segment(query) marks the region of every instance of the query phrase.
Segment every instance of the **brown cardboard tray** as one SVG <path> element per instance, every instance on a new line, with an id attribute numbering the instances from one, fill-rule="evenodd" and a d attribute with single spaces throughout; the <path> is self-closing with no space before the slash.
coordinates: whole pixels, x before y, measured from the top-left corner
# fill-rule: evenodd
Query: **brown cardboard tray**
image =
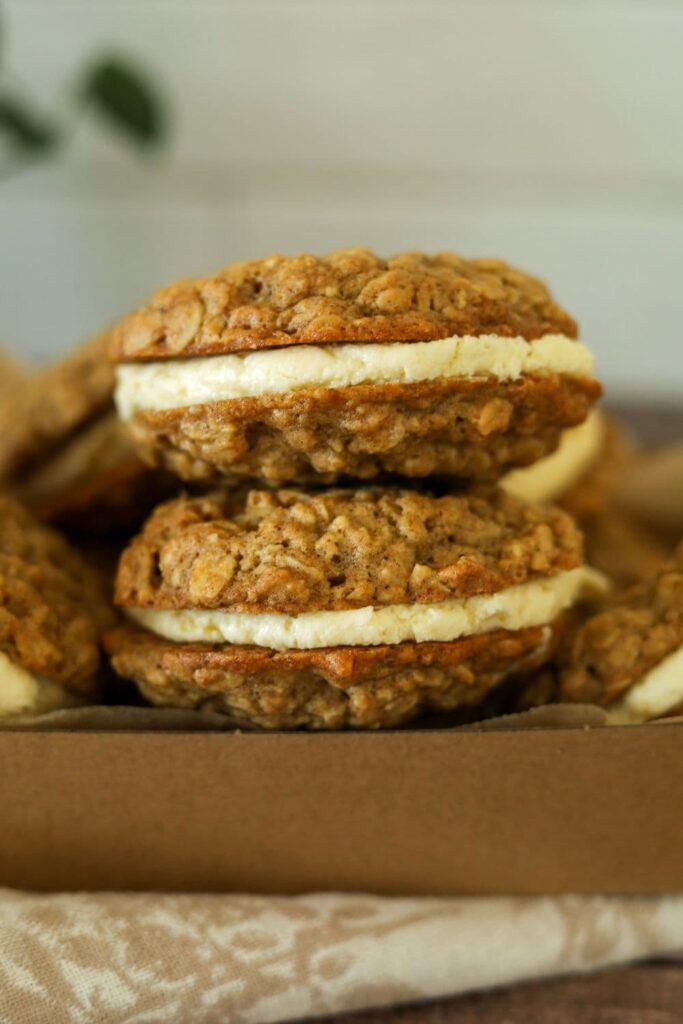
<path id="1" fill-rule="evenodd" d="M 0 885 L 39 889 L 146 889 L 172 891 L 302 892 L 316 890 L 359 890 L 390 894 L 612 892 L 683 891 L 683 723 L 667 723 L 640 727 L 535 729 L 508 731 L 402 731 L 380 734 L 271 734 L 228 732 L 0 732 Z"/>

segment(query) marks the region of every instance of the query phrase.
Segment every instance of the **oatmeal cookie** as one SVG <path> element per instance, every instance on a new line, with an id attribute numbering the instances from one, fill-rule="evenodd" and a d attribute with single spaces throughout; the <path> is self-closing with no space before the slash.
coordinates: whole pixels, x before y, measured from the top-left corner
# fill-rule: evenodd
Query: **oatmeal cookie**
<path id="1" fill-rule="evenodd" d="M 58 533 L 39 523 L 21 506 L 9 498 L 0 496 L 0 715 L 58 706 L 95 694 L 99 658 L 98 641 L 101 632 L 113 624 L 113 613 L 104 598 L 98 577 Z"/>
<path id="2" fill-rule="evenodd" d="M 110 408 L 114 385 L 114 371 L 106 358 L 107 336 L 103 333 L 73 350 L 67 357 L 43 371 L 32 375 L 24 385 L 16 390 L 12 400 L 0 406 L 0 480 L 14 480 L 24 469 L 61 446 L 62 442 L 99 413 Z"/>
<path id="3" fill-rule="evenodd" d="M 561 494 L 550 499 L 568 512 L 583 525 L 608 512 L 613 506 L 616 493 L 625 476 L 629 473 L 636 450 L 636 445 L 620 422 L 615 417 L 598 411 L 594 414 L 602 420 L 602 430 L 601 443 L 596 457 L 587 464 L 584 471 L 574 481 L 570 481 Z"/>
<path id="4" fill-rule="evenodd" d="M 257 260 L 232 263 L 214 275 L 198 280 L 183 280 L 158 291 L 148 304 L 122 321 L 112 332 L 112 353 L 115 360 L 151 360 L 210 355 L 298 344 L 324 344 L 353 341 L 426 341 L 456 335 L 485 335 L 520 336 L 529 340 L 553 333 L 576 337 L 577 323 L 555 303 L 543 282 L 497 259 L 465 259 L 453 253 L 404 253 L 385 260 L 363 248 L 335 250 L 322 258 L 307 253 L 294 256 L 276 255 Z"/>
<path id="5" fill-rule="evenodd" d="M 235 611 L 295 614 L 310 611 L 331 611 L 381 605 L 440 602 L 449 597 L 485 594 L 580 566 L 582 558 L 581 536 L 568 516 L 556 509 L 524 504 L 498 490 L 435 498 L 428 494 L 389 488 L 311 492 L 256 490 L 235 495 L 219 492 L 196 498 L 183 497 L 160 506 L 120 558 L 115 600 L 123 606 L 163 608 L 230 608 Z"/>
<path id="6" fill-rule="evenodd" d="M 42 520 L 68 530 L 102 533 L 137 527 L 154 503 L 171 494 L 171 483 L 166 474 L 151 471 L 137 456 L 125 426 L 118 421 L 113 409 L 114 371 L 106 356 L 108 337 L 103 333 L 71 351 L 64 359 L 27 377 L 15 387 L 11 398 L 0 405 L 0 486 L 27 506 Z"/>
<path id="7" fill-rule="evenodd" d="M 512 673 L 522 676 L 551 657 L 562 611 L 594 583 L 582 563 L 581 538 L 570 518 L 558 510 L 524 504 L 497 489 L 441 497 L 394 488 L 370 488 L 352 490 L 219 492 L 198 498 L 181 498 L 160 507 L 120 559 L 115 598 L 132 621 L 105 638 L 117 672 L 136 682 L 145 696 L 155 703 L 187 707 L 207 705 L 268 728 L 378 727 L 399 724 L 426 709 L 449 709 L 481 702 L 492 688 Z"/>
<path id="8" fill-rule="evenodd" d="M 153 471 L 140 460 L 132 445 L 126 429 L 111 411 L 98 417 L 24 477 L 16 488 L 18 495 L 42 521 L 75 534 L 99 536 L 125 534 L 136 528 L 152 508 L 177 490 L 174 478 L 164 470 Z"/>
<path id="9" fill-rule="evenodd" d="M 395 727 L 427 710 L 447 711 L 480 703 L 494 687 L 512 671 L 527 672 L 546 659 L 554 627 L 536 627 L 512 632 L 499 630 L 484 636 L 465 637 L 452 642 L 410 643 L 369 647 L 342 647 L 282 652 L 240 645 L 176 644 L 131 625 L 108 632 L 105 639 L 115 670 L 124 677 L 135 680 L 143 696 L 156 705 L 217 711 L 267 729 L 322 729 Z"/>
<path id="10" fill-rule="evenodd" d="M 494 481 L 512 466 L 528 464 L 554 450 L 563 429 L 581 423 L 602 391 L 593 376 L 591 354 L 576 338 L 576 323 L 555 303 L 543 283 L 497 260 L 466 260 L 452 254 L 405 254 L 384 261 L 366 250 L 342 250 L 323 256 L 276 257 L 232 265 L 210 278 L 173 285 L 111 330 L 111 353 L 118 362 L 116 404 L 146 462 L 164 465 L 187 480 L 226 477 L 260 479 L 273 484 L 339 482 L 346 477 L 369 479 L 388 473 L 417 478 L 435 474 Z"/>
<path id="11" fill-rule="evenodd" d="M 636 583 L 642 583 L 650 581 L 669 557 L 671 549 L 658 534 L 618 507 L 608 506 L 603 512 L 593 515 L 580 525 L 584 534 L 586 557 L 588 563 L 607 575 L 615 586 L 622 589 Z"/>
<path id="12" fill-rule="evenodd" d="M 530 501 L 555 503 L 567 511 L 582 524 L 603 513 L 607 509 L 627 471 L 634 454 L 635 446 L 617 419 L 598 410 L 593 410 L 582 423 L 563 432 L 557 450 L 526 467 L 513 470 L 501 480 L 501 486 L 511 494 Z"/>
<path id="13" fill-rule="evenodd" d="M 270 483 L 335 483 L 350 477 L 368 480 L 386 473 L 419 479 L 431 475 L 453 476 L 463 480 L 496 480 L 509 466 L 530 464 L 554 448 L 567 425 L 580 422 L 600 392 L 595 381 L 557 376 L 527 377 L 505 384 L 487 379 L 427 381 L 408 384 L 376 384 L 337 389 L 313 388 L 283 396 L 261 396 L 160 411 L 137 411 L 129 423 L 132 439 L 146 464 L 166 467 L 184 480 L 216 482 L 220 476 L 261 479 Z"/>
<path id="14" fill-rule="evenodd" d="M 649 582 L 633 586 L 616 597 L 605 609 L 590 617 L 578 628 L 562 653 L 560 664 L 560 691 L 562 699 L 610 706 L 614 721 L 642 721 L 660 716 L 683 701 L 683 542 L 672 557 Z"/>

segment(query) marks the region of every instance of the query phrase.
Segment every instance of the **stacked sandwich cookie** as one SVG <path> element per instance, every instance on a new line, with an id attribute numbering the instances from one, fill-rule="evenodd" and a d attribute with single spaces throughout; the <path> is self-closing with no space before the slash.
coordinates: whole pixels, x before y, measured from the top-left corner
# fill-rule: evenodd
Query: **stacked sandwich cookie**
<path id="1" fill-rule="evenodd" d="M 603 584 L 583 563 L 581 537 L 568 513 L 519 499 L 495 486 L 503 474 L 551 454 L 565 431 L 584 422 L 600 392 L 589 351 L 576 338 L 576 325 L 541 282 L 498 261 L 407 254 L 383 261 L 366 250 L 343 250 L 323 258 L 282 256 L 231 265 L 214 277 L 172 285 L 112 330 L 111 350 L 117 367 L 116 404 L 143 459 L 211 489 L 201 497 L 184 496 L 159 507 L 120 559 L 115 599 L 130 621 L 106 637 L 115 668 L 157 705 L 215 708 L 265 728 L 389 727 L 408 720 L 425 710 L 477 705 L 500 681 L 535 669 L 554 654 L 566 609 Z"/>

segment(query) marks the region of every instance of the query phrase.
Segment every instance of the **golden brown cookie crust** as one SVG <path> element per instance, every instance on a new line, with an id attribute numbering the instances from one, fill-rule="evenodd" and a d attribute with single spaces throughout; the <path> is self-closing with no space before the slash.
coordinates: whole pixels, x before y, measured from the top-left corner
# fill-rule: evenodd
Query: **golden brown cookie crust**
<path id="1" fill-rule="evenodd" d="M 111 355 L 118 361 L 159 359 L 208 355 L 297 344 L 431 340 L 456 335 L 483 335 L 520 336 L 532 340 L 550 332 L 576 337 L 577 324 L 552 298 L 543 282 L 497 259 L 465 259 L 453 253 L 405 253 L 384 260 L 365 248 L 337 250 L 322 257 L 305 254 L 294 256 L 275 255 L 259 260 L 233 263 L 208 278 L 180 281 L 156 293 L 148 304 L 122 321 L 112 330 Z"/>
<path id="2" fill-rule="evenodd" d="M 176 499 L 160 507 L 121 557 L 116 587 L 116 603 L 132 607 L 221 609 L 259 613 L 274 612 L 292 615 L 314 610 L 337 610 L 411 603 L 427 603 L 491 592 L 579 566 L 582 556 L 581 537 L 569 516 L 554 508 L 528 505 L 500 491 L 439 497 L 404 490 L 371 488 L 309 494 L 291 491 L 252 491 L 238 496 L 218 492 L 204 497 Z"/>
<path id="3" fill-rule="evenodd" d="M 478 703 L 510 672 L 525 672 L 542 663 L 551 648 L 553 627 L 539 627 L 513 632 L 502 631 L 445 643 L 407 643 L 377 647 L 355 647 L 283 652 L 229 645 L 175 644 L 131 625 L 108 632 L 105 641 L 117 673 L 137 683 L 143 695 L 155 705 L 209 710 L 225 713 L 267 729 L 321 729 L 393 727 L 429 709 L 448 710 Z"/>
<path id="4" fill-rule="evenodd" d="M 75 349 L 64 359 L 40 373 L 32 375 L 14 394 L 12 398 L 0 406 L 0 482 L 14 478 L 33 462 L 52 452 L 83 424 L 111 405 L 114 385 L 114 372 L 106 357 L 107 338 L 103 333 Z"/>
<path id="5" fill-rule="evenodd" d="M 612 702 L 662 660 L 683 644 L 683 542 L 670 561 L 666 563 L 649 583 L 634 586 L 619 596 L 604 610 L 590 617 L 578 628 L 561 654 L 560 665 L 560 692 L 562 699 L 606 705 Z"/>
<path id="6" fill-rule="evenodd" d="M 333 483 L 345 477 L 370 479 L 384 473 L 416 478 L 432 475 L 456 476 L 463 479 L 496 480 L 511 467 L 530 464 L 555 449 L 563 429 L 582 423 L 602 389 L 594 379 L 558 375 L 526 376 L 512 381 L 458 378 L 402 384 L 371 384 L 339 389 L 314 388 L 292 393 L 237 399 L 157 412 L 138 412 L 130 422 L 132 438 L 142 458 L 151 465 L 163 465 L 185 480 L 212 481 L 222 476 L 258 479 L 271 483 Z"/>
<path id="7" fill-rule="evenodd" d="M 112 625 L 113 615 L 103 598 L 99 581 L 80 556 L 59 534 L 35 521 L 25 509 L 9 498 L 0 495 L 0 650 L 13 661 L 29 671 L 55 681 L 76 692 L 86 694 L 94 691 L 99 658 L 98 641 L 101 630 Z"/>

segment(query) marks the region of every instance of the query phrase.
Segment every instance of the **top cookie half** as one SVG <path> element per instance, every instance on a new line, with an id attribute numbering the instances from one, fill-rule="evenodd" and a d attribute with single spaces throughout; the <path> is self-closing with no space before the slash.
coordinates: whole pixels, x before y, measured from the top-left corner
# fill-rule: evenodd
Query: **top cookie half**
<path id="1" fill-rule="evenodd" d="M 371 478 L 386 472 L 414 478 L 440 474 L 470 479 L 495 479 L 511 466 L 529 464 L 554 449 L 562 429 L 582 422 L 601 389 L 593 377 L 591 353 L 576 338 L 576 323 L 553 299 L 542 282 L 497 260 L 467 260 L 452 254 L 404 254 L 384 260 L 364 249 L 349 249 L 318 257 L 303 255 L 232 264 L 212 277 L 171 285 L 113 329 L 110 348 L 118 368 L 117 405 L 143 455 L 152 463 L 164 463 L 187 480 L 226 476 L 261 478 L 271 482 L 332 482 L 344 477 Z"/>

